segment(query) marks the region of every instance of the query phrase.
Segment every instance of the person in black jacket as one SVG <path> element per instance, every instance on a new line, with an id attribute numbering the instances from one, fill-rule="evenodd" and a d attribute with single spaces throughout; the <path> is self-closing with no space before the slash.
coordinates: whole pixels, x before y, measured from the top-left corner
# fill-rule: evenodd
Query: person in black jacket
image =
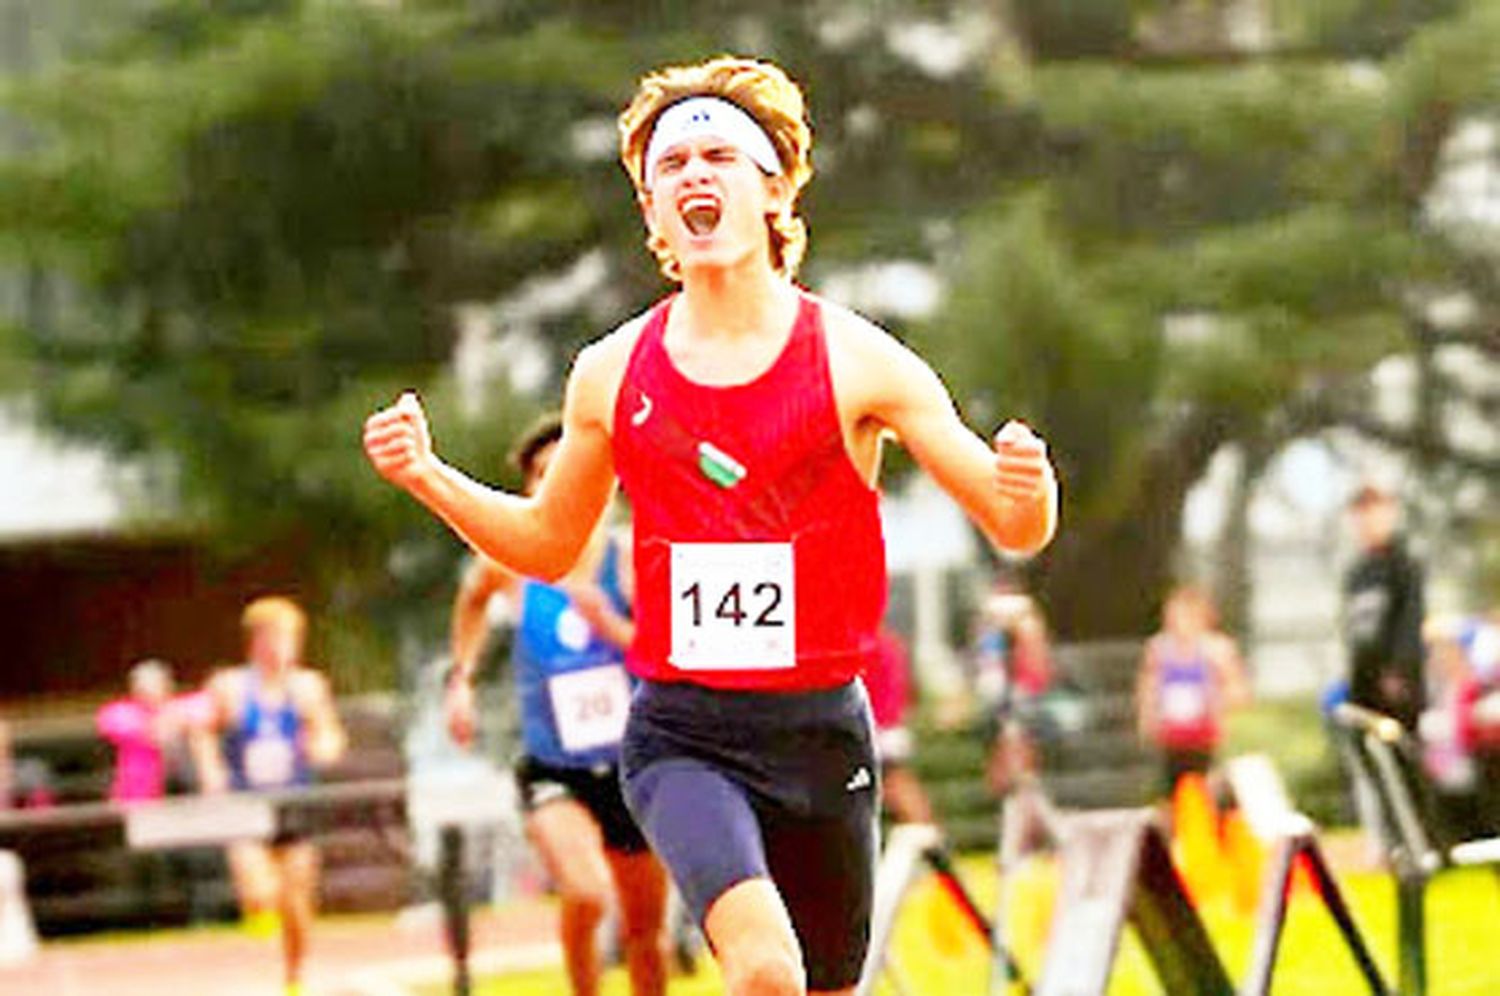
<path id="1" fill-rule="evenodd" d="M 1350 506 L 1353 527 L 1361 552 L 1349 569 L 1343 585 L 1343 628 L 1349 663 L 1349 701 L 1394 718 L 1413 734 L 1425 703 L 1423 620 L 1425 610 L 1422 567 L 1407 551 L 1397 531 L 1401 511 L 1393 494 L 1368 483 L 1357 491 Z M 1375 787 L 1344 745 L 1342 749 L 1349 772 L 1355 809 L 1367 835 L 1371 861 L 1378 864 L 1394 840 L 1377 800 Z"/>
<path id="2" fill-rule="evenodd" d="M 1423 571 L 1420 564 L 1408 553 L 1397 531 L 1400 512 L 1395 496 L 1374 485 L 1365 485 L 1356 493 L 1350 507 L 1361 552 L 1345 576 L 1343 612 L 1344 634 L 1349 656 L 1350 702 L 1392 716 L 1413 732 L 1425 704 L 1423 621 L 1425 611 Z"/>

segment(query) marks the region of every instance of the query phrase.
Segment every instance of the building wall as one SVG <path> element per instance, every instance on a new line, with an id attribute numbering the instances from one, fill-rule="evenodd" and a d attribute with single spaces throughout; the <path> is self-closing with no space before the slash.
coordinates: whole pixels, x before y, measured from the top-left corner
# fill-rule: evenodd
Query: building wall
<path id="1" fill-rule="evenodd" d="M 10 544 L 0 550 L 0 701 L 47 696 L 103 694 L 121 689 L 126 668 L 143 657 L 158 657 L 173 664 L 180 681 L 196 681 L 216 665 L 237 659 L 240 648 L 238 615 L 246 599 L 270 592 L 300 593 L 288 559 L 265 555 L 228 562 L 185 540 L 134 541 L 113 536 Z"/>

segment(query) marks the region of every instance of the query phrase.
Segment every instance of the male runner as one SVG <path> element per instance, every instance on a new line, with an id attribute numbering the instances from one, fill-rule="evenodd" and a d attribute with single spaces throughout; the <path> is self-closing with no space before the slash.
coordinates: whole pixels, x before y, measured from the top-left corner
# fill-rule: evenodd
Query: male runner
<path id="1" fill-rule="evenodd" d="M 868 707 L 856 678 L 875 654 L 887 583 L 875 487 L 883 435 L 892 432 L 1001 548 L 1025 554 L 1042 549 L 1055 530 L 1057 486 L 1042 442 L 1019 422 L 1003 427 L 992 450 L 961 422 L 942 383 L 925 363 L 872 323 L 797 288 L 792 279 L 807 243 L 795 200 L 810 177 L 810 132 L 798 86 L 768 63 L 725 58 L 648 75 L 621 118 L 622 158 L 635 186 L 654 254 L 682 290 L 579 353 L 566 390 L 563 439 L 536 495 L 521 497 L 485 489 L 435 457 L 421 405 L 411 393 L 367 419 L 363 445 L 377 471 L 415 497 L 486 555 L 527 576 L 559 577 L 578 559 L 620 476 L 634 511 L 637 633 L 627 660 L 642 682 L 634 697 L 621 760 L 627 800 L 706 931 L 730 994 L 850 992 L 858 980 L 867 944 L 875 855 L 875 767 Z"/>
<path id="2" fill-rule="evenodd" d="M 347 738 L 333 703 L 327 678 L 301 663 L 307 618 L 300 607 L 287 598 L 265 597 L 249 603 L 241 618 L 247 644 L 247 664 L 215 673 L 206 688 L 211 703 L 194 745 L 204 792 L 281 790 L 311 784 L 313 768 L 334 764 L 344 753 Z M 238 842 L 229 848 L 231 871 L 248 920 L 257 920 L 274 911 L 280 917 L 287 996 L 301 992 L 301 971 L 317 901 L 319 862 L 306 822 L 292 811 L 280 814 L 277 833 L 270 842 Z"/>
<path id="3" fill-rule="evenodd" d="M 518 612 L 511 660 L 520 710 L 524 755 L 517 770 L 528 836 L 558 888 L 561 899 L 561 938 L 572 991 L 579 996 L 598 993 L 600 968 L 595 936 L 613 893 L 618 900 L 625 958 L 635 996 L 660 996 L 665 990 L 663 931 L 666 906 L 666 879 L 622 798 L 618 767 L 620 742 L 629 708 L 630 686 L 622 660 L 635 631 L 628 614 L 631 579 L 621 548 L 600 529 L 569 577 L 560 586 L 520 578 L 493 561 L 477 559 L 464 578 L 453 609 L 452 636 L 454 668 L 449 678 L 446 705 L 450 731 L 458 743 L 469 744 L 474 730 L 473 675 L 488 631 L 487 608 L 492 596 L 503 592 Z M 518 443 L 512 459 L 523 476 L 525 494 L 535 494 L 564 430 L 559 417 L 540 420 Z"/>

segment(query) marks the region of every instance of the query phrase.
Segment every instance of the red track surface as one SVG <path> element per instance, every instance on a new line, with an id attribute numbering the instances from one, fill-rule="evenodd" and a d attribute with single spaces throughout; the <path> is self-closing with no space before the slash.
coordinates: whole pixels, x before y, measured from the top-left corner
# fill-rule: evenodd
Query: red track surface
<path id="1" fill-rule="evenodd" d="M 36 961 L 22 968 L 0 968 L 0 994 L 7 996 L 277 996 L 281 991 L 279 941 L 249 937 L 232 930 L 211 930 L 113 936 L 106 940 L 74 940 L 46 943 Z M 401 924 L 393 917 L 334 919 L 319 924 L 313 936 L 305 983 L 310 996 L 396 996 L 415 975 L 424 975 L 430 984 L 443 982 L 445 948 L 438 919 L 424 916 L 417 923 Z M 476 914 L 473 924 L 473 954 L 482 960 L 506 952 L 532 951 L 556 937 L 555 907 L 534 902 Z"/>

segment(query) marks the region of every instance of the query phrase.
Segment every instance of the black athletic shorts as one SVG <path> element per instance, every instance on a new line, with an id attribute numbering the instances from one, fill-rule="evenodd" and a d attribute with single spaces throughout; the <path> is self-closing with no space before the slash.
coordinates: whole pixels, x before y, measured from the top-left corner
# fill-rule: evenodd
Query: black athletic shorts
<path id="1" fill-rule="evenodd" d="M 810 693 L 741 692 L 645 681 L 636 692 L 621 753 L 626 800 L 701 926 L 712 903 L 730 887 L 754 877 L 770 877 L 783 898 L 802 949 L 809 988 L 817 990 L 845 988 L 858 982 L 868 946 L 877 854 L 878 770 L 867 698 L 860 682 Z"/>
<path id="2" fill-rule="evenodd" d="M 576 768 L 548 764 L 530 757 L 523 757 L 516 771 L 523 812 L 530 813 L 549 802 L 559 799 L 574 799 L 590 812 L 600 827 L 606 847 L 610 850 L 630 854 L 642 852 L 647 848 L 646 840 L 623 800 L 618 767 L 611 765 Z"/>
<path id="3" fill-rule="evenodd" d="M 274 835 L 268 843 L 272 848 L 281 848 L 311 842 L 321 833 L 325 826 L 326 818 L 324 813 L 307 805 L 288 805 L 277 809 Z"/>
<path id="4" fill-rule="evenodd" d="M 1184 776 L 1190 774 L 1206 775 L 1212 766 L 1214 759 L 1214 749 L 1207 748 L 1164 747 L 1162 751 L 1159 788 L 1165 796 L 1171 797 L 1175 791 L 1177 783 Z"/>

